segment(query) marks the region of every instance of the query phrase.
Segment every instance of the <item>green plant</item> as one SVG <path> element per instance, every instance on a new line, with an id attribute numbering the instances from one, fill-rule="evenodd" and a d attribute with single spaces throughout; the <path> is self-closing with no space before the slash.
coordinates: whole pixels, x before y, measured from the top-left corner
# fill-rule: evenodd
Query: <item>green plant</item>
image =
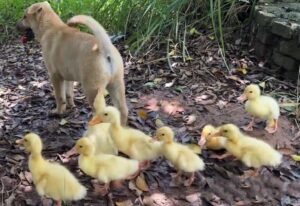
<path id="1" fill-rule="evenodd" d="M 49 2 L 57 13 L 65 20 L 77 14 L 84 14 L 93 16 L 96 19 L 111 33 L 121 33 L 126 35 L 127 43 L 131 48 L 137 52 L 147 50 L 154 45 L 160 46 L 160 44 L 164 45 L 171 46 L 171 42 L 178 44 L 183 58 L 188 58 L 188 49 L 186 42 L 190 30 L 202 29 L 207 30 L 212 29 L 220 45 L 225 60 L 225 45 L 224 34 L 226 31 L 226 27 L 230 27 L 236 20 L 236 12 L 239 7 L 236 0 L 83 0 L 50 0 Z M 24 15 L 24 9 L 38 0 L 2 0 L 0 3 L 0 28 L 4 31 L 4 36 L 8 36 L 14 29 L 15 22 Z"/>

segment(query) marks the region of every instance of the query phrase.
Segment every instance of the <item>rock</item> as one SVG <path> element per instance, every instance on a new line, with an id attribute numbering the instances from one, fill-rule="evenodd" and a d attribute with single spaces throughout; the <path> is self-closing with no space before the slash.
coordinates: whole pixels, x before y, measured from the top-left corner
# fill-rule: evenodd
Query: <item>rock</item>
<path id="1" fill-rule="evenodd" d="M 258 39 L 264 44 L 270 45 L 275 43 L 276 42 L 278 38 L 277 39 L 275 35 L 272 35 L 272 33 L 268 32 L 268 30 L 263 27 L 259 27 L 258 30 L 256 37 Z"/>
<path id="2" fill-rule="evenodd" d="M 267 46 L 262 43 L 258 41 L 256 41 L 254 47 L 255 54 L 259 57 L 266 57 L 268 52 L 268 50 Z"/>
<path id="3" fill-rule="evenodd" d="M 276 16 L 274 14 L 263 11 L 257 11 L 256 17 L 256 21 L 259 25 L 260 26 L 268 26 L 271 22 Z"/>
<path id="4" fill-rule="evenodd" d="M 299 67 L 299 62 L 298 62 L 295 60 L 287 56 L 281 54 L 277 52 L 274 52 L 272 58 L 273 62 L 281 67 L 282 67 L 289 71 L 297 71 Z"/>
<path id="5" fill-rule="evenodd" d="M 284 54 L 288 56 L 290 56 L 300 61 L 300 47 L 298 43 L 298 40 L 296 39 L 288 41 L 282 41 L 280 42 L 279 51 Z"/>
<path id="6" fill-rule="evenodd" d="M 292 25 L 289 25 L 287 21 L 281 20 L 276 20 L 272 22 L 271 31 L 273 33 L 277 35 L 287 39 L 291 39 L 294 30 L 293 29 L 291 26 Z"/>

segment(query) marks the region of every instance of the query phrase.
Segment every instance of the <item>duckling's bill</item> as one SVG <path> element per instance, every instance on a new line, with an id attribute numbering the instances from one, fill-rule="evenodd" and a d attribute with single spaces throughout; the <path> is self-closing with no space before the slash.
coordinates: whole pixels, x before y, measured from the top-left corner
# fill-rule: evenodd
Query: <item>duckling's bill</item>
<path id="1" fill-rule="evenodd" d="M 247 98 L 246 94 L 243 93 L 242 95 L 237 98 L 238 101 L 242 103 L 246 100 L 247 100 Z"/>
<path id="2" fill-rule="evenodd" d="M 201 136 L 198 142 L 198 144 L 201 148 L 202 147 L 206 144 L 206 138 L 203 136 Z"/>
<path id="3" fill-rule="evenodd" d="M 23 145 L 24 141 L 23 137 L 22 139 L 19 139 L 14 142 L 19 145 Z"/>
<path id="4" fill-rule="evenodd" d="M 97 124 L 99 124 L 103 122 L 101 118 L 97 116 L 95 117 L 93 117 L 92 120 L 89 121 L 89 126 L 93 126 Z"/>

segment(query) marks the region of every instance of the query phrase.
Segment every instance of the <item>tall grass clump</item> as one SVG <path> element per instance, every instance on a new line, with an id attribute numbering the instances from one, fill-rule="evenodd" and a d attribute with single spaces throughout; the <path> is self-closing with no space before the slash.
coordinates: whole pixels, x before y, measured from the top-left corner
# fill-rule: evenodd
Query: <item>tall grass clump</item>
<path id="1" fill-rule="evenodd" d="M 96 19 L 108 30 L 110 34 L 116 34 L 121 33 L 125 35 L 128 45 L 137 52 L 141 50 L 148 50 L 151 46 L 156 45 L 162 42 L 168 44 L 171 42 L 177 42 L 181 46 L 183 53 L 188 53 L 185 44 L 188 31 L 192 29 L 203 29 L 210 30 L 215 33 L 215 37 L 219 40 L 220 46 L 224 52 L 225 47 L 224 40 L 224 32 L 231 26 L 236 24 L 235 20 L 239 5 L 237 0 L 48 0 L 57 13 L 65 20 L 77 14 L 84 14 L 93 16 Z M 0 3 L 0 28 L 6 36 L 12 32 L 16 21 L 22 17 L 25 8 L 31 4 L 39 1 L 31 0 L 2 0 Z"/>

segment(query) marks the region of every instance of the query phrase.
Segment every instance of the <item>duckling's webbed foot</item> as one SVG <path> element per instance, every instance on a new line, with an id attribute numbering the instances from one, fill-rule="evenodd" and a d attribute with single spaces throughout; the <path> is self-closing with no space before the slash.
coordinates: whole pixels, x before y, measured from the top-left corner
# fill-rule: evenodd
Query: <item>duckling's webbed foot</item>
<path id="1" fill-rule="evenodd" d="M 189 178 L 184 184 L 186 186 L 191 186 L 195 179 L 195 173 L 193 172 Z"/>
<path id="2" fill-rule="evenodd" d="M 146 161 L 141 162 L 139 166 L 140 170 L 143 171 L 148 169 L 151 165 L 151 161 L 150 160 L 146 160 Z"/>
<path id="3" fill-rule="evenodd" d="M 246 131 L 253 131 L 253 127 L 255 123 L 255 119 L 253 116 L 251 121 L 247 126 L 243 127 L 242 128 Z"/>
<path id="4" fill-rule="evenodd" d="M 229 157 L 233 157 L 234 156 L 228 153 L 225 153 L 221 155 L 217 155 L 215 154 L 210 157 L 220 160 L 222 160 Z"/>
<path id="5" fill-rule="evenodd" d="M 109 190 L 109 183 L 107 183 L 103 185 L 96 184 L 98 185 L 94 185 L 95 193 L 97 194 L 101 194 L 99 195 L 104 196 L 108 194 Z"/>
<path id="6" fill-rule="evenodd" d="M 176 182 L 177 183 L 181 183 L 182 179 L 182 172 L 180 171 L 178 171 L 176 175 L 175 174 L 174 178 Z"/>
<path id="7" fill-rule="evenodd" d="M 278 128 L 278 121 L 279 120 L 275 119 L 274 120 L 273 126 L 272 124 L 267 126 L 265 129 L 268 133 L 272 133 L 271 134 L 276 132 Z"/>

